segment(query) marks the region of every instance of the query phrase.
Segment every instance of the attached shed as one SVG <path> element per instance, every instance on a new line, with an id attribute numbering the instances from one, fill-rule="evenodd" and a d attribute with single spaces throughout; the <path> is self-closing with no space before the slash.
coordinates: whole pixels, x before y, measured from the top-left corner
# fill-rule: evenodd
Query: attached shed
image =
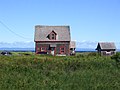
<path id="1" fill-rule="evenodd" d="M 70 55 L 75 55 L 76 43 L 75 41 L 71 41 L 70 44 Z"/>
<path id="2" fill-rule="evenodd" d="M 114 42 L 99 42 L 96 49 L 100 55 L 106 55 L 110 56 L 116 54 L 116 47 Z"/>

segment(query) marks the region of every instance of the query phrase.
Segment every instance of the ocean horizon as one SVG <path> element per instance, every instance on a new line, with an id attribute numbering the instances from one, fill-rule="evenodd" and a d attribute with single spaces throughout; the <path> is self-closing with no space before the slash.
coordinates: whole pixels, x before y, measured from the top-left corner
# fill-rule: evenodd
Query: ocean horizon
<path id="1" fill-rule="evenodd" d="M 35 48 L 0 48 L 0 51 L 8 51 L 21 52 L 35 52 Z M 76 48 L 76 50 L 74 51 L 79 52 L 96 52 L 96 50 L 92 48 Z M 119 52 L 120 52 L 120 49 L 115 50 Z"/>

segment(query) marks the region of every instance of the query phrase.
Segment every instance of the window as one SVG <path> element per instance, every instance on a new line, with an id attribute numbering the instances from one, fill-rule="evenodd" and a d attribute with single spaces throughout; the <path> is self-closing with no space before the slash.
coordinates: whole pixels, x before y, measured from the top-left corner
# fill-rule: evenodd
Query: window
<path id="1" fill-rule="evenodd" d="M 46 52 L 46 47 L 41 47 L 41 52 Z"/>
<path id="2" fill-rule="evenodd" d="M 40 48 L 37 48 L 37 51 L 40 51 Z"/>
<path id="3" fill-rule="evenodd" d="M 56 40 L 56 35 L 57 35 L 53 30 L 48 36 L 49 39 L 52 40 Z"/>
<path id="4" fill-rule="evenodd" d="M 65 48 L 64 47 L 60 47 L 60 54 L 64 54 L 65 52 Z"/>
<path id="5" fill-rule="evenodd" d="M 51 34 L 51 39 L 54 40 L 55 40 L 55 34 Z"/>

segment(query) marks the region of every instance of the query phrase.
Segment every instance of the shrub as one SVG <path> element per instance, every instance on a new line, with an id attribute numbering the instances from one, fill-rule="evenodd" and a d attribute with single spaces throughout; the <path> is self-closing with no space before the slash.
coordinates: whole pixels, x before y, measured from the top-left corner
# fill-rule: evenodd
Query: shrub
<path id="1" fill-rule="evenodd" d="M 87 56 L 98 56 L 98 53 L 96 52 L 90 52 L 90 54 L 89 52 Z"/>
<path id="2" fill-rule="evenodd" d="M 113 59 L 116 61 L 116 65 L 119 66 L 120 64 L 120 53 L 117 53 L 110 58 Z"/>
<path id="3" fill-rule="evenodd" d="M 115 55 L 111 56 L 111 59 L 114 59 L 118 62 L 120 62 L 120 53 L 116 53 Z"/>
<path id="4" fill-rule="evenodd" d="M 84 58 L 86 56 L 82 54 L 79 54 L 75 56 L 78 58 Z"/>

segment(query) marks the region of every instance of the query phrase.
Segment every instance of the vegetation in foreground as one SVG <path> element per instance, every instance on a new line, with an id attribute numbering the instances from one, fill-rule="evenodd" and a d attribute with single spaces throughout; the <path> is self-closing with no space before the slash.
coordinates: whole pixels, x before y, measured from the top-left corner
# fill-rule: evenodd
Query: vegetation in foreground
<path id="1" fill-rule="evenodd" d="M 56 57 L 40 55 L 34 55 L 30 54 L 28 55 L 24 54 L 20 54 L 20 55 L 15 54 L 12 56 L 0 56 L 0 90 L 5 90 L 3 89 L 10 90 L 120 90 L 120 69 L 117 64 L 117 67 L 116 65 L 116 61 L 113 59 L 116 59 L 115 55 L 111 60 L 111 57 L 101 57 L 94 53 L 89 53 L 91 54 L 78 54 L 75 56 L 60 57 Z"/>

